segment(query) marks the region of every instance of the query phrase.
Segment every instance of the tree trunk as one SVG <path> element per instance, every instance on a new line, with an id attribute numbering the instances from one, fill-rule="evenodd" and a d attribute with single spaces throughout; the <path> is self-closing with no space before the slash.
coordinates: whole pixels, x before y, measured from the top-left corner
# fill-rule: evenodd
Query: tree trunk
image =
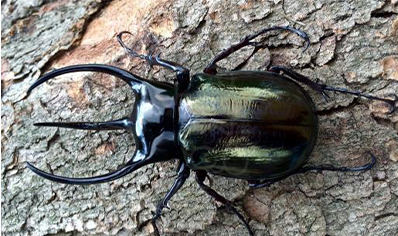
<path id="1" fill-rule="evenodd" d="M 332 86 L 345 87 L 383 97 L 390 97 L 398 92 L 398 4 L 396 0 L 371 0 L 327 1 L 323 0 L 225 1 L 118 0 L 109 2 L 98 0 L 70 1 L 26 1 L 8 0 L 2 4 L 2 222 L 2 234 L 7 235 L 152 235 L 154 230 L 148 222 L 158 202 L 172 185 L 177 162 L 155 164 L 144 167 L 126 177 L 105 184 L 82 186 L 65 185 L 42 179 L 27 169 L 25 164 L 28 160 L 41 169 L 63 176 L 82 177 L 108 173 L 128 161 L 134 151 L 134 139 L 130 133 L 117 131 L 103 132 L 35 127 L 32 123 L 46 121 L 104 121 L 124 117 L 131 114 L 134 102 L 131 89 L 120 80 L 92 73 L 76 73 L 45 83 L 26 96 L 27 88 L 41 75 L 53 69 L 69 65 L 95 63 L 114 65 L 151 80 L 174 82 L 175 74 L 157 67 L 151 69 L 144 61 L 130 58 L 115 40 L 115 35 L 122 30 L 132 31 L 133 36 L 126 39 L 127 43 L 142 53 L 160 53 L 162 58 L 179 63 L 191 69 L 191 74 L 200 72 L 217 53 L 246 36 L 268 26 L 289 25 L 307 32 L 311 41 L 311 47 L 303 53 L 304 42 L 294 34 L 283 32 L 271 34 L 267 37 L 268 49 L 260 50 L 243 70 L 265 71 L 268 65 L 284 65 L 310 77 Z M 212 176 L 212 187 L 235 203 L 240 211 L 248 218 L 256 235 L 331 235 L 335 236 L 356 235 L 372 235 L 396 236 L 398 232 L 398 113 L 388 114 L 390 107 L 384 103 L 332 93 L 328 102 L 315 92 L 308 90 L 319 110 L 320 128 L 318 143 L 310 157 L 309 165 L 359 166 L 369 161 L 368 150 L 377 156 L 377 164 L 372 170 L 363 172 L 313 172 L 295 175 L 266 188 L 250 191 L 245 181 Z M 162 235 L 249 235 L 237 217 L 202 192 L 192 176 L 170 202 L 171 210 L 165 210 L 158 224 Z M 223 68 L 231 69 L 252 52 L 249 47 L 233 54 L 230 59 L 218 65 Z"/>

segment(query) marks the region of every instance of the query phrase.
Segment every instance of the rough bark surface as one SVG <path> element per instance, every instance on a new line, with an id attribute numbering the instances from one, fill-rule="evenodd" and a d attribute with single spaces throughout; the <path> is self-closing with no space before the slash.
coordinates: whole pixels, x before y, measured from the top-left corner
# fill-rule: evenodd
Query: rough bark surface
<path id="1" fill-rule="evenodd" d="M 144 62 L 129 58 L 115 40 L 116 33 L 127 29 L 135 34 L 127 42 L 141 52 L 161 52 L 162 58 L 178 62 L 191 69 L 192 73 L 200 72 L 215 54 L 249 34 L 267 26 L 280 25 L 291 25 L 306 31 L 311 39 L 311 47 L 303 53 L 303 41 L 294 35 L 286 33 L 268 36 L 269 48 L 262 50 L 246 66 L 245 70 L 265 70 L 269 63 L 289 66 L 300 72 L 330 85 L 345 87 L 387 97 L 398 92 L 398 5 L 396 0 L 357 0 L 339 1 L 313 0 L 233 1 L 213 0 L 195 1 L 191 0 L 169 1 L 116 0 L 109 2 L 97 0 L 30 1 L 2 0 L 2 94 L 1 135 L 2 235 L 50 235 L 152 235 L 154 230 L 147 222 L 159 201 L 171 185 L 175 176 L 175 163 L 164 163 L 148 166 L 122 179 L 94 186 L 74 186 L 58 184 L 40 178 L 25 168 L 25 162 L 30 161 L 40 168 L 61 175 L 78 177 L 102 174 L 115 169 L 134 153 L 134 139 L 127 132 L 113 132 L 77 131 L 33 126 L 34 121 L 81 120 L 103 121 L 123 117 L 131 113 L 134 100 L 131 91 L 125 84 L 113 78 L 89 73 L 75 74 L 51 81 L 37 88 L 28 98 L 25 94 L 28 86 L 44 72 L 67 65 L 90 63 L 110 64 L 127 69 L 145 78 L 173 82 L 174 74 L 157 68 L 150 69 Z M 213 187 L 234 202 L 250 221 L 256 235 L 330 235 L 337 236 L 364 235 L 398 236 L 398 112 L 388 115 L 388 105 L 338 94 L 326 101 L 310 90 L 320 112 L 320 130 L 318 143 L 310 159 L 311 165 L 332 164 L 338 166 L 357 166 L 369 161 L 365 151 L 373 152 L 379 161 L 371 171 L 356 173 L 337 173 L 329 172 L 300 174 L 263 189 L 249 190 L 245 181 L 213 176 Z M 180 192 L 171 200 L 171 210 L 166 210 L 158 223 L 164 235 L 247 235 L 247 231 L 235 216 L 202 192 L 191 177 Z M 233 59 L 219 65 L 230 69 L 251 52 L 247 49 L 233 55 Z"/>

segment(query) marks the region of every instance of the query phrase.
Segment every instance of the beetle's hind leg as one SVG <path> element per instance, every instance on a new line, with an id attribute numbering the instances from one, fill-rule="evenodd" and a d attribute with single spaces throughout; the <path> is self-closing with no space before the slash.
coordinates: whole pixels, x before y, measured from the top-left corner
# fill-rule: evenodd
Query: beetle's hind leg
<path id="1" fill-rule="evenodd" d="M 159 55 L 155 56 L 151 55 L 140 54 L 136 52 L 126 45 L 122 39 L 123 34 L 128 34 L 132 35 L 131 33 L 127 31 L 122 31 L 124 32 L 121 32 L 117 35 L 117 39 L 119 43 L 127 52 L 130 56 L 139 58 L 144 60 L 147 61 L 150 66 L 160 66 L 171 70 L 175 72 L 177 76 L 178 86 L 180 91 L 184 90 L 188 87 L 190 78 L 190 74 L 188 69 L 177 63 L 166 60 L 161 59 L 160 60 Z"/>
<path id="2" fill-rule="evenodd" d="M 165 207 L 168 208 L 168 203 L 169 201 L 173 196 L 183 185 L 190 174 L 190 169 L 186 166 L 185 161 L 182 160 L 181 159 L 177 169 L 177 177 L 173 185 L 164 198 L 158 203 L 154 216 L 151 221 L 155 231 L 156 236 L 160 235 L 158 229 L 156 225 L 156 221 L 161 215 L 162 211 Z"/>
<path id="3" fill-rule="evenodd" d="M 377 160 L 375 156 L 370 152 L 367 153 L 371 156 L 371 161 L 368 163 L 362 166 L 354 167 L 344 167 L 324 166 L 313 166 L 303 167 L 299 169 L 297 173 L 304 173 L 310 171 L 330 171 L 345 172 L 349 172 L 364 171 L 369 170 L 376 164 Z"/>
<path id="4" fill-rule="evenodd" d="M 216 63 L 226 58 L 233 53 L 246 46 L 253 46 L 254 49 L 251 55 L 244 61 L 237 66 L 234 70 L 238 70 L 243 67 L 252 56 L 260 49 L 264 47 L 263 42 L 260 40 L 259 42 L 251 41 L 259 36 L 264 34 L 270 31 L 281 30 L 286 30 L 295 33 L 306 41 L 306 46 L 304 51 L 309 47 L 310 43 L 309 38 L 305 32 L 296 29 L 288 26 L 273 26 L 275 27 L 264 28 L 258 32 L 254 34 L 247 36 L 240 42 L 231 46 L 215 56 L 215 57 L 210 63 L 204 70 L 204 73 L 213 74 L 217 74 L 217 67 Z"/>
<path id="5" fill-rule="evenodd" d="M 396 95 L 394 100 L 387 99 L 374 96 L 356 91 L 351 91 L 344 88 L 333 87 L 326 85 L 318 83 L 318 81 L 313 81 L 307 77 L 296 72 L 288 68 L 281 66 L 273 66 L 268 70 L 271 72 L 278 73 L 282 72 L 284 73 L 294 80 L 301 83 L 305 84 L 322 95 L 326 101 L 328 97 L 329 97 L 326 92 L 327 91 L 339 92 L 340 93 L 349 94 L 361 97 L 364 97 L 368 99 L 382 101 L 387 103 L 392 107 L 389 113 L 393 113 L 396 109 L 396 107 L 395 103 L 397 102 L 398 98 Z"/>
<path id="6" fill-rule="evenodd" d="M 204 182 L 208 174 L 204 171 L 197 171 L 196 174 L 196 180 L 198 183 L 201 189 L 202 189 L 213 198 L 217 201 L 223 204 L 230 210 L 236 214 L 241 221 L 242 221 L 249 232 L 250 236 L 254 236 L 254 234 L 250 227 L 250 226 L 243 216 L 239 213 L 239 211 L 234 208 L 232 203 L 231 202 L 220 195 L 214 190 L 210 187 L 205 184 Z"/>
<path id="7" fill-rule="evenodd" d="M 257 181 L 259 180 L 252 181 L 248 181 L 249 183 L 249 187 L 253 189 L 264 188 L 262 187 L 267 187 L 288 177 L 292 175 L 309 172 L 310 171 L 328 171 L 345 172 L 349 172 L 364 171 L 369 170 L 376 164 L 377 160 L 375 156 L 372 153 L 368 152 L 369 153 L 371 157 L 371 161 L 368 163 L 362 166 L 354 167 L 345 167 L 323 166 L 312 166 L 302 167 L 296 171 L 288 175 L 278 179 L 263 181 Z"/>

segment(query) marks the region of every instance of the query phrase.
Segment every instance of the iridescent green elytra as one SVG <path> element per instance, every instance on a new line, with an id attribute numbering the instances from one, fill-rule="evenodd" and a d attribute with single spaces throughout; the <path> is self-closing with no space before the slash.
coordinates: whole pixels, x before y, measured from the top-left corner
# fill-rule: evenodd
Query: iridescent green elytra
<path id="1" fill-rule="evenodd" d="M 180 99 L 179 114 L 178 139 L 182 148 L 187 165 L 193 170 L 204 170 L 211 173 L 228 177 L 252 180 L 270 180 L 289 175 L 303 165 L 308 158 L 316 142 L 318 129 L 318 121 L 313 102 L 304 89 L 294 82 L 287 78 L 274 73 L 264 72 L 235 71 L 215 75 L 203 74 L 196 74 L 192 79 L 189 87 Z"/>

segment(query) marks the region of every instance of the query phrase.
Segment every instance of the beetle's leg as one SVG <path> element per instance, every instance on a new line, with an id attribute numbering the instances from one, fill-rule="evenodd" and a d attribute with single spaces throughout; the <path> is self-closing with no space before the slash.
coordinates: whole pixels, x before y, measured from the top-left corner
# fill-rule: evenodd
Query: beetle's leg
<path id="1" fill-rule="evenodd" d="M 231 70 L 234 71 L 241 70 L 248 62 L 261 48 L 264 48 L 261 46 L 255 46 L 255 47 L 252 52 L 246 59 L 233 69 Z"/>
<path id="2" fill-rule="evenodd" d="M 183 185 L 190 174 L 190 170 L 186 165 L 185 161 L 182 160 L 181 159 L 177 169 L 177 177 L 173 185 L 164 198 L 158 203 L 155 214 L 151 221 L 155 231 L 155 235 L 160 236 L 159 231 L 156 225 L 156 221 L 161 215 L 163 208 L 168 208 L 168 203 L 169 201 L 173 196 Z"/>
<path id="3" fill-rule="evenodd" d="M 152 220 L 153 224 L 161 215 L 163 208 L 167 207 L 168 209 L 168 203 L 169 201 L 173 196 L 183 185 L 190 174 L 190 170 L 186 165 L 185 161 L 181 160 L 180 161 L 177 172 L 177 177 L 173 185 L 166 195 L 159 203 L 157 207 L 156 211 Z"/>
<path id="4" fill-rule="evenodd" d="M 155 56 L 150 55 L 139 54 L 130 48 L 123 42 L 122 37 L 123 34 L 128 34 L 132 35 L 131 33 L 127 31 L 122 31 L 124 32 L 120 32 L 117 36 L 117 39 L 120 45 L 126 50 L 129 55 L 133 57 L 137 57 L 147 61 L 151 67 L 155 65 L 161 66 L 167 69 L 169 69 L 175 72 L 177 77 L 179 91 L 183 91 L 184 90 L 188 87 L 190 78 L 189 70 L 181 65 L 177 63 L 165 60 L 159 58 L 159 55 Z"/>
<path id="5" fill-rule="evenodd" d="M 249 183 L 249 187 L 253 189 L 267 187 L 288 177 L 292 175 L 303 173 L 311 171 L 332 171 L 343 172 L 364 171 L 369 170 L 375 165 L 377 160 L 375 156 L 371 153 L 369 152 L 372 158 L 370 162 L 362 166 L 354 167 L 344 167 L 322 166 L 314 166 L 302 167 L 296 171 L 284 177 L 272 180 L 262 181 L 255 180 L 253 181 L 248 181 Z"/>
<path id="6" fill-rule="evenodd" d="M 273 67 L 269 68 L 269 71 L 272 72 L 279 74 L 281 72 L 285 73 L 287 75 L 291 78 L 296 81 L 304 84 L 308 86 L 319 93 L 326 99 L 328 96 L 324 91 L 323 87 L 326 86 L 313 81 L 307 77 L 296 72 L 288 68 L 281 66 L 271 66 Z"/>
<path id="7" fill-rule="evenodd" d="M 204 184 L 207 174 L 205 171 L 196 171 L 196 180 L 198 183 L 201 189 L 202 189 L 213 198 L 217 201 L 223 204 L 230 210 L 236 214 L 241 221 L 242 221 L 249 232 L 250 236 L 254 236 L 254 234 L 245 218 L 234 208 L 232 202 L 231 202 L 220 195 L 214 190 L 205 184 Z"/>
<path id="8" fill-rule="evenodd" d="M 224 50 L 216 56 L 204 70 L 204 73 L 215 74 L 217 73 L 217 67 L 216 63 L 221 60 L 226 58 L 233 53 L 246 46 L 254 46 L 255 49 L 250 57 L 243 62 L 242 66 L 240 65 L 236 68 L 242 67 L 246 64 L 248 59 L 257 52 L 260 47 L 262 47 L 262 42 L 253 42 L 252 40 L 263 34 L 264 34 L 270 31 L 279 30 L 286 30 L 295 33 L 306 41 L 307 44 L 304 50 L 305 50 L 309 47 L 310 43 L 309 39 L 306 33 L 288 26 L 273 26 L 275 27 L 265 28 L 254 34 L 247 36 L 240 42 Z M 258 49 L 255 48 L 258 47 Z"/>
<path id="9" fill-rule="evenodd" d="M 173 71 L 177 74 L 176 75 L 178 83 L 178 91 L 183 91 L 188 87 L 190 79 L 190 74 L 188 69 L 174 62 L 169 61 L 165 60 L 159 58 L 159 55 L 158 55 L 154 57 L 152 55 L 148 55 L 146 59 L 151 66 L 156 65 L 164 67 Z"/>
<path id="10" fill-rule="evenodd" d="M 368 152 L 371 157 L 372 158 L 370 162 L 362 166 L 354 167 L 343 167 L 325 166 L 321 166 L 315 167 L 317 166 L 310 167 L 312 166 L 304 167 L 300 168 L 296 173 L 304 173 L 310 171 L 334 171 L 343 172 L 360 171 L 364 171 L 369 170 L 376 164 L 377 160 L 375 156 L 370 152 Z"/>
<path id="11" fill-rule="evenodd" d="M 397 96 L 395 96 L 395 100 L 392 100 L 378 97 L 356 91 L 351 91 L 344 88 L 333 87 L 315 82 L 311 80 L 307 77 L 296 72 L 288 68 L 281 66 L 274 66 L 269 69 L 270 72 L 278 73 L 282 72 L 284 73 L 294 80 L 305 84 L 311 88 L 318 92 L 326 99 L 328 96 L 325 91 L 330 91 L 343 93 L 347 94 L 351 94 L 356 96 L 363 97 L 373 100 L 377 100 L 385 102 L 391 105 L 392 109 L 391 109 L 390 113 L 393 113 L 395 111 L 396 107 L 395 103 L 398 98 Z"/>

